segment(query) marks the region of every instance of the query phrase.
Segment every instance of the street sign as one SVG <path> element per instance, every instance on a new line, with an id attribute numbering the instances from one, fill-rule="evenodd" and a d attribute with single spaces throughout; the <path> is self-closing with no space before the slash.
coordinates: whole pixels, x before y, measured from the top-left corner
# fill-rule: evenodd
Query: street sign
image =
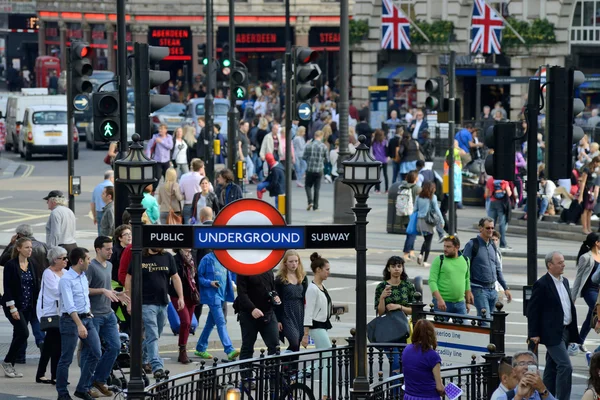
<path id="1" fill-rule="evenodd" d="M 287 249 L 355 248 L 356 242 L 355 225 L 323 225 L 287 226 L 280 212 L 269 203 L 256 199 L 242 199 L 231 203 L 222 209 L 215 219 L 212 225 L 144 225 L 143 230 L 143 247 L 148 248 L 193 248 L 214 250 L 215 256 L 230 271 L 244 275 L 256 275 L 270 270 L 279 264 Z"/>
<path id="2" fill-rule="evenodd" d="M 118 126 L 110 120 L 105 120 L 100 127 L 103 137 L 107 140 L 109 140 L 114 138 L 118 136 L 119 132 Z"/>
<path id="3" fill-rule="evenodd" d="M 310 120 L 312 112 L 310 105 L 306 103 L 302 103 L 298 105 L 298 115 L 301 120 L 306 121 Z"/>
<path id="4" fill-rule="evenodd" d="M 89 98 L 87 95 L 83 94 L 79 94 L 74 97 L 73 104 L 74 108 L 78 111 L 84 111 L 88 108 L 89 102 Z"/>
<path id="5" fill-rule="evenodd" d="M 441 365 L 443 367 L 447 366 L 466 365 L 470 364 L 472 360 L 471 356 L 476 355 L 476 363 L 484 362 L 483 355 L 488 353 L 487 346 L 490 342 L 490 328 L 484 327 L 475 327 L 434 322 L 437 339 L 437 346 L 436 350 L 439 354 L 442 360 Z"/>

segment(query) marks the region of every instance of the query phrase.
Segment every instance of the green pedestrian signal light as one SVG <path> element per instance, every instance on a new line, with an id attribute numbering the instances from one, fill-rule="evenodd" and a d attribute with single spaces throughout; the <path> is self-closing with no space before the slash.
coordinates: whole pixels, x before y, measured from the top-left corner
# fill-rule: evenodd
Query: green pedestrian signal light
<path id="1" fill-rule="evenodd" d="M 236 98 L 239 99 L 245 99 L 246 97 L 246 93 L 244 88 L 242 87 L 237 87 L 236 90 Z"/>
<path id="2" fill-rule="evenodd" d="M 118 134 L 118 126 L 111 121 L 112 120 L 108 120 L 104 122 L 103 123 L 100 128 L 103 136 L 105 140 L 109 140 L 117 136 Z"/>
<path id="3" fill-rule="evenodd" d="M 224 59 L 222 62 L 222 66 L 225 67 L 230 67 L 231 65 L 231 61 L 228 59 Z"/>
<path id="4" fill-rule="evenodd" d="M 206 66 L 207 64 L 208 66 L 208 58 L 204 58 L 202 61 L 202 64 Z"/>

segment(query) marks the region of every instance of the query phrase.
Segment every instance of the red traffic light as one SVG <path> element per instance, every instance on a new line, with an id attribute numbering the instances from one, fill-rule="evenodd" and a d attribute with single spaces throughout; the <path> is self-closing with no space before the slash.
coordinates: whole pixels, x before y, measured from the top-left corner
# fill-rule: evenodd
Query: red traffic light
<path id="1" fill-rule="evenodd" d="M 81 59 L 86 57 L 91 54 L 91 49 L 87 43 L 79 42 L 73 42 L 71 45 L 71 51 L 73 54 L 74 58 L 79 59 Z"/>
<path id="2" fill-rule="evenodd" d="M 314 62 L 319 58 L 319 54 L 317 51 L 313 51 L 311 48 L 305 47 L 300 47 L 296 49 L 296 59 L 298 64 L 305 64 L 309 63 Z"/>
<path id="3" fill-rule="evenodd" d="M 110 95 L 109 95 L 102 97 L 100 101 L 98 103 L 98 111 L 104 114 L 112 114 L 116 112 L 119 106 L 118 102 L 116 98 Z"/>

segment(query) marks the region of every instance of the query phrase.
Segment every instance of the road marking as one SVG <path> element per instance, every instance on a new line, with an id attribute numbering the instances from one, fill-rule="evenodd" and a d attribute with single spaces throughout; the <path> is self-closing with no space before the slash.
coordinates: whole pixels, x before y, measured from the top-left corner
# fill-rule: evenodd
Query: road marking
<path id="1" fill-rule="evenodd" d="M 41 215 L 37 216 L 33 216 L 16 219 L 2 222 L 0 222 L 0 226 L 4 226 L 7 225 L 20 223 L 28 221 L 47 217 L 47 215 Z"/>
<path id="2" fill-rule="evenodd" d="M 12 197 L 14 196 L 9 196 L 7 197 L 1 197 L 0 200 L 5 200 L 14 198 Z"/>
<path id="3" fill-rule="evenodd" d="M 26 213 L 14 210 L 15 209 L 1 208 L 0 207 L 0 212 L 3 212 L 11 214 L 24 216 L 28 217 L 31 216 L 31 213 Z M 46 216 L 49 214 L 45 214 L 42 216 Z"/>
<path id="4" fill-rule="evenodd" d="M 35 168 L 35 166 L 30 164 L 23 164 L 21 165 L 25 165 L 27 169 L 25 171 L 21 176 L 20 178 L 26 178 L 32 175 L 33 172 Z"/>
<path id="5" fill-rule="evenodd" d="M 45 222 L 40 222 L 42 223 L 31 224 L 32 227 L 43 226 L 47 225 L 46 224 Z"/>

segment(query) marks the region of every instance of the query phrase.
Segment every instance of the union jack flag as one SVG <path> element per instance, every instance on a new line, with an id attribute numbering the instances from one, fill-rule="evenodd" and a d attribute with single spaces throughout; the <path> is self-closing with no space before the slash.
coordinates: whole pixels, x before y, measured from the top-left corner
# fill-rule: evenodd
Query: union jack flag
<path id="1" fill-rule="evenodd" d="M 381 20 L 382 24 L 382 38 L 381 45 L 382 49 L 407 50 L 411 49 L 410 34 L 410 23 L 400 8 L 393 4 L 392 0 L 382 0 L 382 16 Z"/>
<path id="2" fill-rule="evenodd" d="M 492 53 L 497 54 L 501 54 L 501 37 L 504 26 L 503 20 L 498 16 L 497 11 L 492 8 L 483 0 L 474 0 L 474 5 L 471 26 L 471 53 L 476 53 L 480 52 L 486 54 Z"/>

